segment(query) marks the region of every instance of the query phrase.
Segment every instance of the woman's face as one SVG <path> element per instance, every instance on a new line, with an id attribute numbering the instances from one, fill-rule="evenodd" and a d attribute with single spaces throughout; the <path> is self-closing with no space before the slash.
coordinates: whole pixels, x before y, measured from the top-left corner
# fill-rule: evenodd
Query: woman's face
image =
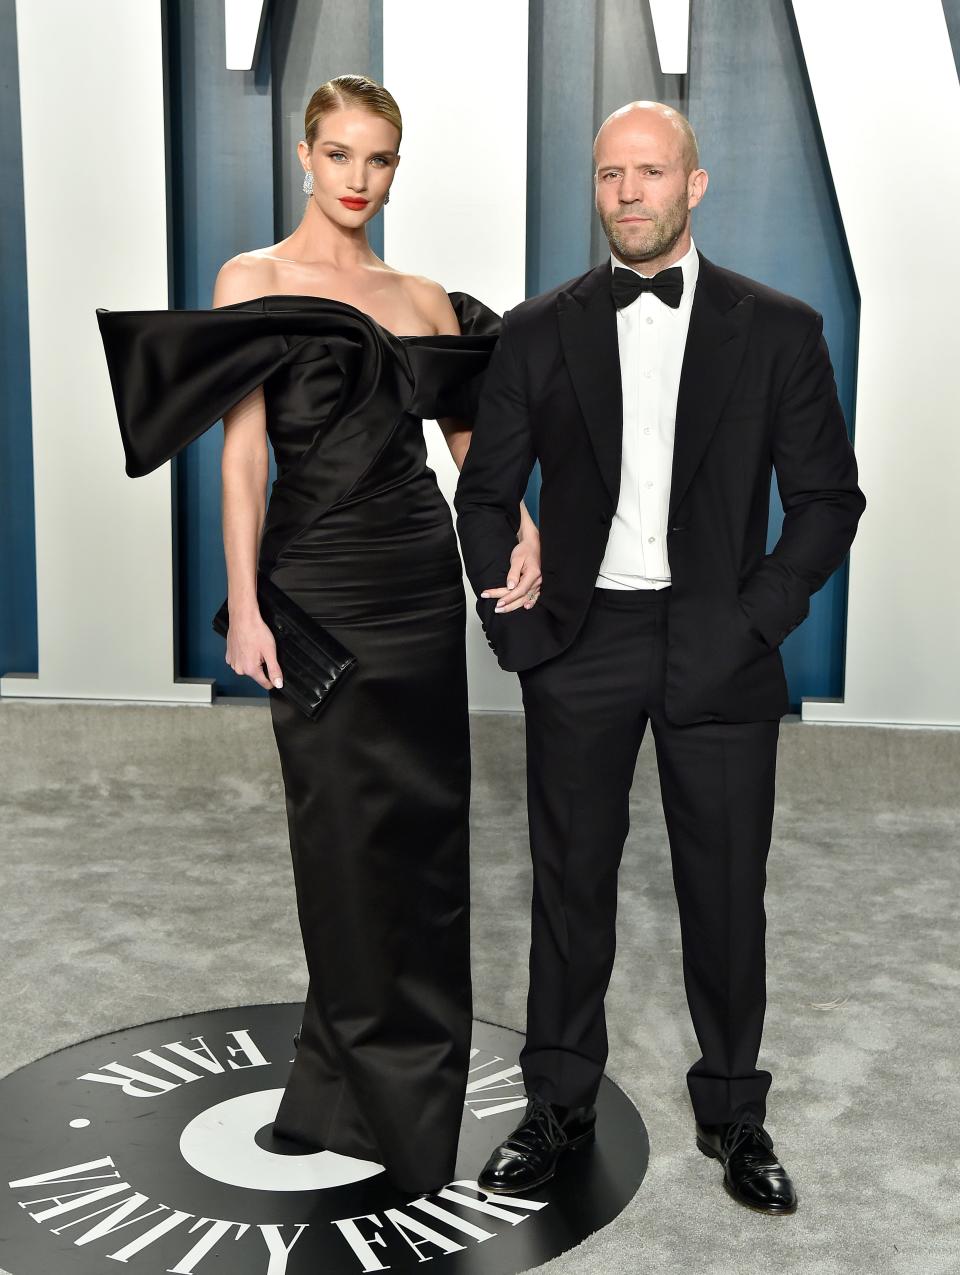
<path id="1" fill-rule="evenodd" d="M 398 162 L 398 130 L 389 121 L 362 108 L 352 106 L 328 112 L 320 121 L 314 146 L 307 156 L 305 143 L 301 143 L 301 156 L 313 170 L 314 182 L 312 197 L 319 205 L 322 212 L 337 224 L 346 228 L 356 228 L 364 224 L 380 210 L 393 179 Z"/>

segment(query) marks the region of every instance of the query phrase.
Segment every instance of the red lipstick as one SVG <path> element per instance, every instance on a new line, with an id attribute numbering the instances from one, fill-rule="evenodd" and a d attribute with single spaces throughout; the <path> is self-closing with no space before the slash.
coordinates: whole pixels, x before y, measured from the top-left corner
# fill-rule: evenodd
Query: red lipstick
<path id="1" fill-rule="evenodd" d="M 341 197 L 339 201 L 346 207 L 356 211 L 361 210 L 366 207 L 369 202 L 367 199 L 355 197 Z"/>

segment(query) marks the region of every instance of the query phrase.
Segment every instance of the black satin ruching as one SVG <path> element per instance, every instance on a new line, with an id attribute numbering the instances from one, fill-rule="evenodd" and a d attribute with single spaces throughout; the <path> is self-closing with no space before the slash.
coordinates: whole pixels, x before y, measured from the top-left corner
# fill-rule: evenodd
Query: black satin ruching
<path id="1" fill-rule="evenodd" d="M 453 415 L 472 420 L 483 374 L 499 328 L 499 317 L 468 294 L 452 293 L 461 337 L 395 337 L 354 307 L 320 298 L 276 295 L 208 311 L 97 311 L 111 378 L 129 475 L 147 474 L 199 436 L 258 384 L 263 384 L 268 431 L 278 465 L 259 550 L 259 568 L 357 655 L 358 670 L 315 722 L 308 721 L 276 690 L 270 692 L 271 715 L 282 771 L 300 923 L 309 976 L 301 1039 L 276 1120 L 277 1131 L 307 1144 L 383 1163 L 396 1186 L 414 1193 L 434 1190 L 453 1177 L 467 1075 L 472 1017 L 469 947 L 468 815 L 470 776 L 462 575 L 450 512 L 427 463 L 421 418 Z"/>

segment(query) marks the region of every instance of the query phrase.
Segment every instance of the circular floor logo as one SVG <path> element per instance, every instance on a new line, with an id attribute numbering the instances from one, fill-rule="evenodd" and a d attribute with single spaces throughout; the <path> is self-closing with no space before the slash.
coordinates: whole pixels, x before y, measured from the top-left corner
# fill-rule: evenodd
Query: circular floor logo
<path id="1" fill-rule="evenodd" d="M 96 1038 L 41 1059 L 0 1080 L 0 1262 L 14 1275 L 101 1275 L 113 1269 L 135 1275 L 361 1275 L 370 1272 L 419 1270 L 427 1259 L 442 1259 L 437 1269 L 463 1275 L 511 1275 L 534 1268 L 576 1245 L 619 1213 L 637 1190 L 646 1170 L 649 1149 L 645 1126 L 629 1099 L 608 1079 L 601 1084 L 596 1145 L 565 1156 L 555 1180 L 525 1197 L 487 1195 L 474 1181 L 494 1145 L 518 1123 L 526 1103 L 518 1059 L 523 1036 L 502 1027 L 476 1021 L 455 1180 L 431 1195 L 412 1198 L 392 1188 L 379 1164 L 324 1151 L 290 1154 L 291 1144 L 274 1139 L 271 1128 L 288 1073 L 301 1005 L 250 1005 L 153 1023 Z"/>

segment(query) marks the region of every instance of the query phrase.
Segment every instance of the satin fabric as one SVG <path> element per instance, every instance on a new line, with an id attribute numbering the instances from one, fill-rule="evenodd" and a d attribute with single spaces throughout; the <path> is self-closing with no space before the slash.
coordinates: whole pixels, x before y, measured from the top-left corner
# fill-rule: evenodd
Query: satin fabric
<path id="1" fill-rule="evenodd" d="M 258 567 L 358 656 L 358 669 L 315 722 L 304 717 L 276 689 L 270 692 L 271 719 L 281 762 L 300 923 L 309 974 L 301 1040 L 275 1123 L 276 1132 L 315 1147 L 378 1161 L 398 1187 L 414 1193 L 432 1191 L 452 1178 L 466 1084 L 472 1017 L 469 947 L 468 813 L 470 777 L 462 575 L 450 513 L 427 462 L 421 418 L 451 415 L 473 420 L 480 382 L 499 330 L 499 317 L 468 294 L 452 293 L 461 337 L 397 337 L 348 304 L 304 296 L 272 296 L 207 311 L 97 311 L 130 475 L 147 474 L 199 436 L 258 384 L 263 384 L 268 432 L 278 464 L 260 543 Z"/>

